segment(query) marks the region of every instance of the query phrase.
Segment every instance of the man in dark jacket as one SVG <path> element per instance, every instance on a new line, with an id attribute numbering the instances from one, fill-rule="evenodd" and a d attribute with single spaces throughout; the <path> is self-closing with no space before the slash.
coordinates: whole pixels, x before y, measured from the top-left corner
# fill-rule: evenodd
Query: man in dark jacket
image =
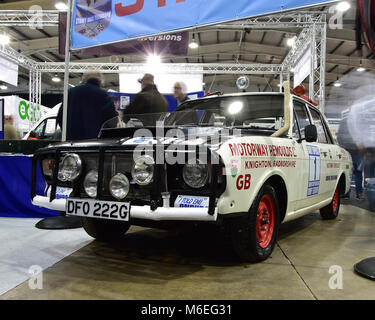
<path id="1" fill-rule="evenodd" d="M 141 84 L 141 92 L 137 93 L 129 105 L 126 109 L 124 113 L 127 115 L 135 114 L 158 113 L 167 112 L 168 108 L 168 104 L 166 100 L 162 94 L 158 91 L 156 86 L 154 83 L 154 76 L 150 74 L 145 74 L 142 79 L 138 80 Z"/>
<path id="2" fill-rule="evenodd" d="M 68 98 L 67 123 L 67 129 L 66 136 L 67 140 L 80 140 L 97 138 L 103 123 L 110 119 L 115 117 L 118 115 L 116 111 L 112 100 L 109 96 L 106 91 L 102 89 L 103 85 L 102 75 L 98 73 L 88 73 L 83 76 L 82 83 L 75 87 L 69 89 Z M 62 124 L 63 108 L 61 107 L 58 114 L 58 123 L 62 129 Z"/>

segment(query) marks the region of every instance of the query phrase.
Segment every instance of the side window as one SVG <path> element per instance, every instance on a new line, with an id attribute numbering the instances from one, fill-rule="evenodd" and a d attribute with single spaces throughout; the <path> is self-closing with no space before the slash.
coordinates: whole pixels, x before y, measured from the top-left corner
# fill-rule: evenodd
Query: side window
<path id="1" fill-rule="evenodd" d="M 38 138 L 40 139 L 41 138 L 44 136 L 44 130 L 46 122 L 47 121 L 43 121 L 35 130 L 36 133 Z"/>
<path id="2" fill-rule="evenodd" d="M 328 144 L 328 141 L 324 127 L 319 113 L 311 108 L 309 108 L 311 116 L 312 116 L 313 124 L 316 126 L 318 135 L 318 141 L 316 142 Z"/>
<path id="3" fill-rule="evenodd" d="M 296 117 L 296 121 L 297 121 L 300 129 L 301 135 L 301 139 L 305 139 L 305 134 L 304 129 L 307 125 L 311 124 L 310 121 L 305 104 L 302 103 L 298 101 L 294 101 L 294 108 Z M 294 124 L 293 131 L 293 135 L 297 137 L 298 137 L 298 128 L 296 128 L 296 122 Z"/>
<path id="4" fill-rule="evenodd" d="M 46 126 L 44 135 L 43 139 L 52 139 L 54 134 L 55 134 L 56 130 L 56 118 L 48 118 L 46 122 Z"/>

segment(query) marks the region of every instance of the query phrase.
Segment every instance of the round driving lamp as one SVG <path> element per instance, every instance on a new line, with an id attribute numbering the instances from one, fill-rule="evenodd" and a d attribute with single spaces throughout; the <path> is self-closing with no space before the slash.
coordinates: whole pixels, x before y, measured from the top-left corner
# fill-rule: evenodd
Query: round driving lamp
<path id="1" fill-rule="evenodd" d="M 130 184 L 128 179 L 124 174 L 120 173 L 119 173 L 114 176 L 111 179 L 109 184 L 109 188 L 111 195 L 115 198 L 119 200 L 123 199 L 128 195 L 130 187 Z"/>
<path id="2" fill-rule="evenodd" d="M 84 180 L 84 189 L 86 193 L 89 197 L 94 198 L 97 196 L 97 191 L 98 175 L 98 171 L 96 170 L 93 170 L 89 171 Z"/>
<path id="3" fill-rule="evenodd" d="M 58 178 L 61 181 L 73 181 L 80 175 L 82 167 L 82 162 L 78 154 L 68 154 L 66 155 L 65 155 L 59 167 Z"/>
<path id="4" fill-rule="evenodd" d="M 182 171 L 183 178 L 185 182 L 188 186 L 192 188 L 197 189 L 201 188 L 205 186 L 208 180 L 208 166 L 205 164 L 186 164 L 183 168 L 183 173 Z"/>
<path id="5" fill-rule="evenodd" d="M 151 183 L 153 179 L 154 171 L 154 165 L 155 163 L 153 158 L 149 156 L 139 156 L 134 162 L 131 173 L 132 173 L 132 177 L 137 184 L 140 185 L 147 185 Z"/>

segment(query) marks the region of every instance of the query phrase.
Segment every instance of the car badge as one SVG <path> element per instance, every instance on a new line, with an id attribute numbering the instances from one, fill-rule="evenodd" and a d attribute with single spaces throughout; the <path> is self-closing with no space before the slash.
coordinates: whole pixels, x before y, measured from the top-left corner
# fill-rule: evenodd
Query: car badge
<path id="1" fill-rule="evenodd" d="M 237 175 L 238 171 L 239 160 L 235 159 L 236 160 L 231 160 L 231 174 L 234 179 Z"/>

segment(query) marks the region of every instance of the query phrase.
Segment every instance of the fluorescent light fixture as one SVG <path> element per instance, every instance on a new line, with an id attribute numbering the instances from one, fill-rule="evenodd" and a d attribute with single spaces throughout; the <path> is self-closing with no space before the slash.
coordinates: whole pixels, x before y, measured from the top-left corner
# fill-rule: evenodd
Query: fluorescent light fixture
<path id="1" fill-rule="evenodd" d="M 9 36 L 5 34 L 0 34 L 0 45 L 4 45 L 9 44 L 10 40 Z"/>
<path id="2" fill-rule="evenodd" d="M 228 110 L 229 114 L 234 115 L 240 113 L 243 108 L 243 102 L 239 101 L 237 101 L 233 102 L 229 107 Z"/>
<path id="3" fill-rule="evenodd" d="M 334 85 L 336 87 L 340 87 L 343 85 L 339 82 L 335 82 Z"/>
<path id="4" fill-rule="evenodd" d="M 360 67 L 356 69 L 358 70 L 356 71 L 360 72 L 364 72 L 366 69 L 364 67 Z"/>
<path id="5" fill-rule="evenodd" d="M 68 6 L 63 2 L 58 2 L 55 4 L 55 8 L 60 11 L 66 11 L 68 10 Z"/>
<path id="6" fill-rule="evenodd" d="M 337 10 L 341 12 L 345 12 L 351 8 L 351 6 L 349 2 L 345 1 L 341 2 L 336 6 L 336 8 Z"/>

